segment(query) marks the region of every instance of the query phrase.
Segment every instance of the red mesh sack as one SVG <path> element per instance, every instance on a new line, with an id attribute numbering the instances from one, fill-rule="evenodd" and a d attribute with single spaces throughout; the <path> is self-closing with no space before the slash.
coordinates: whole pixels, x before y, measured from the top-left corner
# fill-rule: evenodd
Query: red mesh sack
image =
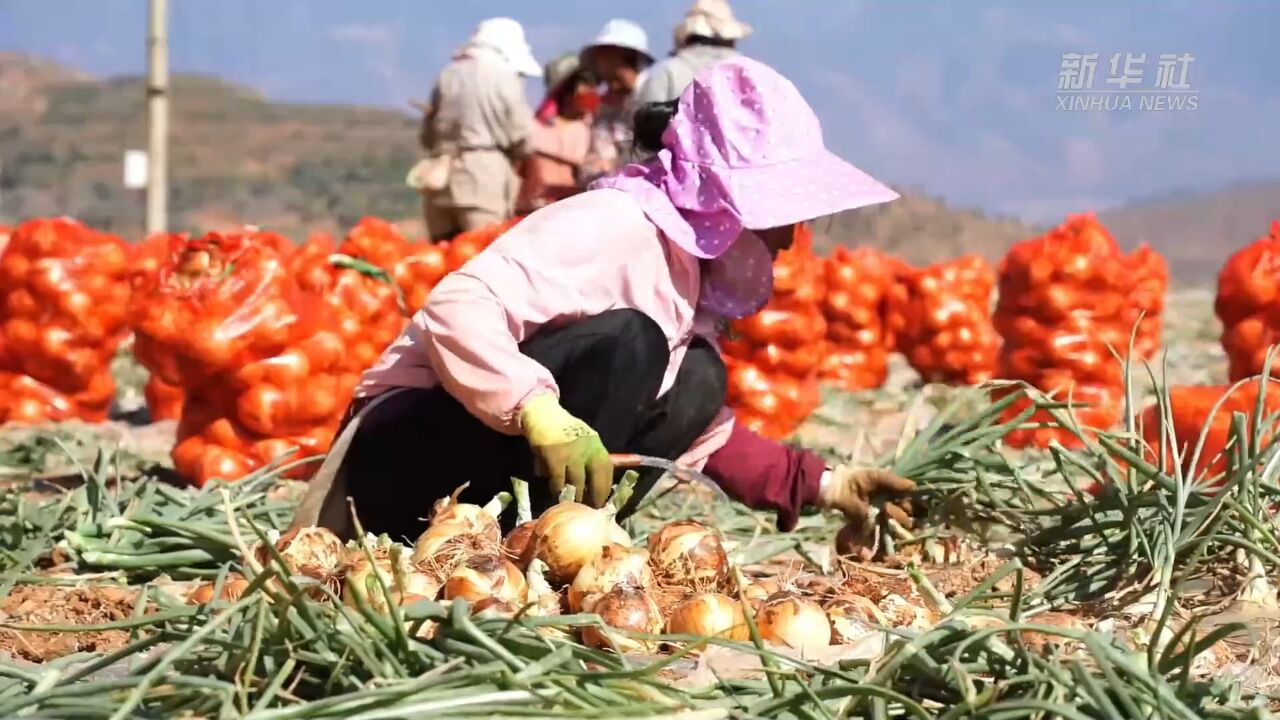
<path id="1" fill-rule="evenodd" d="M 1257 375 L 1263 371 L 1268 352 L 1280 339 L 1280 221 L 1273 221 L 1269 233 L 1229 257 L 1219 273 L 1215 311 L 1223 326 L 1221 341 L 1228 358 L 1230 379 L 1237 380 Z"/>
<path id="2" fill-rule="evenodd" d="M 886 324 L 898 351 L 903 354 L 926 383 L 978 384 L 991 379 L 995 373 L 1000 341 L 991 320 L 991 303 L 995 285 L 995 272 L 986 260 L 976 255 L 968 255 L 952 261 L 919 268 L 901 265 L 886 301 Z"/>
<path id="3" fill-rule="evenodd" d="M 820 305 L 826 324 L 827 346 L 819 366 L 819 379 L 850 391 L 880 387 L 886 379 L 889 341 L 884 324 L 884 303 L 895 274 L 895 266 L 888 256 L 875 249 L 861 248 L 853 250 L 838 245 L 824 264 L 824 278 L 825 290 Z"/>

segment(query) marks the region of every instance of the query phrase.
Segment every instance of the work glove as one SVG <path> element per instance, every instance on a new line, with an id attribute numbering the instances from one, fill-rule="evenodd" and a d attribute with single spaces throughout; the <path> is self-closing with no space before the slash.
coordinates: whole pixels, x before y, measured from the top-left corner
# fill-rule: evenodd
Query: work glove
<path id="1" fill-rule="evenodd" d="M 905 528 L 912 527 L 910 497 L 915 488 L 915 483 L 886 470 L 873 468 L 859 468 L 848 465 L 839 465 L 832 469 L 820 491 L 819 502 L 820 507 L 836 509 L 844 513 L 852 525 L 867 526 L 870 504 L 880 504 L 887 515 Z"/>
<path id="2" fill-rule="evenodd" d="M 613 465 L 598 433 L 584 422 L 563 409 L 555 395 L 545 394 L 530 399 L 521 411 L 520 420 L 522 431 L 534 454 L 538 472 L 542 474 L 548 482 L 551 498 L 557 498 L 567 483 L 576 489 L 576 499 L 597 508 L 604 505 L 611 489 L 613 477 Z"/>

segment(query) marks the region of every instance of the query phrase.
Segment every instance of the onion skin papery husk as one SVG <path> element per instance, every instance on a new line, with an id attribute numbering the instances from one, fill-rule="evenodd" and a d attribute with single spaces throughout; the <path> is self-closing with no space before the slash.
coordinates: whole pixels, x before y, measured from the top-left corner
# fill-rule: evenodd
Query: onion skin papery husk
<path id="1" fill-rule="evenodd" d="M 527 571 L 534 556 L 534 544 L 533 539 L 537 521 L 529 521 L 516 526 L 508 535 L 504 541 L 503 548 L 506 555 L 513 562 L 523 571 Z"/>
<path id="2" fill-rule="evenodd" d="M 593 606 L 593 612 L 599 616 L 608 627 L 633 633 L 660 634 L 664 625 L 660 609 L 651 597 L 643 590 L 620 584 L 602 596 Z M 651 641 L 627 637 L 595 626 L 582 627 L 581 633 L 583 643 L 597 649 L 613 649 L 625 653 L 654 652 L 656 644 Z"/>
<path id="3" fill-rule="evenodd" d="M 520 613 L 521 606 L 509 602 L 496 597 L 489 597 L 476 602 L 471 609 L 472 616 L 485 616 L 490 617 L 513 618 Z"/>
<path id="4" fill-rule="evenodd" d="M 888 620 L 873 601 L 861 596 L 842 596 L 829 601 L 824 607 L 831 629 L 831 642 L 835 645 L 850 644 L 878 631 L 878 627 L 888 626 Z"/>
<path id="5" fill-rule="evenodd" d="M 477 505 L 466 503 L 451 503 L 444 507 L 432 517 L 430 524 L 434 525 L 446 523 L 452 523 L 462 525 L 470 528 L 472 533 L 494 538 L 500 542 L 501 534 L 498 519 L 482 507 Z"/>
<path id="6" fill-rule="evenodd" d="M 415 542 L 410 561 L 414 566 L 443 580 L 451 575 L 455 567 L 466 558 L 478 555 L 493 555 L 501 552 L 500 538 L 495 538 L 486 533 L 474 533 L 469 526 L 459 523 L 440 523 L 431 525 Z"/>
<path id="7" fill-rule="evenodd" d="M 688 520 L 669 523 L 650 536 L 648 548 L 654 573 L 660 583 L 690 587 L 699 592 L 717 592 L 725 588 L 730 571 L 730 564 L 719 537 L 710 527 Z"/>
<path id="8" fill-rule="evenodd" d="M 217 599 L 233 602 L 240 599 L 247 588 L 249 584 L 248 580 L 238 573 L 228 573 Z M 189 604 L 208 604 L 214 600 L 214 594 L 215 582 L 200 584 L 190 592 L 187 599 Z"/>
<path id="9" fill-rule="evenodd" d="M 480 555 L 468 558 L 457 566 L 444 584 L 443 598 L 448 600 L 461 599 L 474 603 L 492 597 L 508 602 L 523 604 L 527 601 L 528 589 L 524 576 L 514 564 L 499 555 Z"/>
<path id="10" fill-rule="evenodd" d="M 610 510 L 597 510 L 581 503 L 568 501 L 559 503 L 546 511 L 538 520 L 534 531 L 535 557 L 548 565 L 547 577 L 550 582 L 563 585 L 571 582 L 584 565 L 600 555 L 604 546 L 611 543 L 627 546 L 632 546 L 630 538 L 614 520 Z"/>
<path id="11" fill-rule="evenodd" d="M 721 638 L 743 642 L 751 637 L 742 607 L 739 602 L 723 594 L 717 593 L 707 593 L 688 598 L 677 606 L 668 618 L 667 629 L 669 633 Z"/>
<path id="12" fill-rule="evenodd" d="M 746 598 L 753 606 L 757 606 L 770 596 L 778 592 L 782 589 L 781 584 L 775 580 L 760 580 L 747 583 L 743 589 L 743 594 Z"/>
<path id="13" fill-rule="evenodd" d="M 290 531 L 279 537 L 273 544 L 277 552 L 282 557 L 290 575 L 311 578 L 323 587 L 315 588 L 307 594 L 323 599 L 325 588 L 336 592 L 339 587 L 341 572 L 347 556 L 346 548 L 336 535 L 327 529 L 320 527 L 304 527 Z M 266 547 L 260 544 L 251 551 L 255 560 L 264 568 L 273 566 L 273 557 Z"/>
<path id="14" fill-rule="evenodd" d="M 600 555 L 584 565 L 575 577 L 568 590 L 566 597 L 569 609 L 572 613 L 590 612 L 594 601 L 617 585 L 624 584 L 648 591 L 656 584 L 649 563 L 649 553 L 643 549 L 614 544 L 609 544 L 603 548 Z"/>
<path id="15" fill-rule="evenodd" d="M 765 601 L 756 617 L 757 626 L 762 639 L 797 649 L 809 647 L 823 647 L 831 645 L 831 627 L 827 615 L 817 603 L 791 593 L 781 592 L 772 596 Z"/>

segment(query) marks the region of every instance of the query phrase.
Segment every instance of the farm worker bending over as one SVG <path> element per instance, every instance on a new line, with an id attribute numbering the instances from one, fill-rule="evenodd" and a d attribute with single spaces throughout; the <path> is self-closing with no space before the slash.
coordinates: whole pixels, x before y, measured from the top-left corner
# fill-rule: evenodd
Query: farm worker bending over
<path id="1" fill-rule="evenodd" d="M 415 184 L 422 188 L 427 232 L 433 240 L 444 240 L 462 231 L 483 227 L 511 217 L 520 181 L 513 167 L 529 154 L 532 114 L 525 97 L 521 76 L 541 76 L 542 69 L 533 56 L 520 24 L 509 18 L 496 18 L 482 21 L 466 45 L 459 50 L 438 77 L 422 127 L 421 141 L 429 157 L 415 169 Z"/>
<path id="2" fill-rule="evenodd" d="M 751 26 L 736 19 L 728 0 L 697 0 L 674 29 L 674 53 L 649 69 L 631 100 L 636 106 L 677 99 L 697 74 L 704 69 L 724 60 L 737 56 L 736 43 L 753 32 Z"/>
<path id="3" fill-rule="evenodd" d="M 643 165 L 631 165 L 582 193 L 535 212 L 437 286 L 405 332 L 366 373 L 348 416 L 354 413 L 316 479 L 334 479 L 323 506 L 309 496 L 294 524 L 316 521 L 345 534 L 348 494 L 366 531 L 413 539 L 423 530 L 434 503 L 469 481 L 461 501 L 484 504 L 519 476 L 530 482 L 535 513 L 554 503 L 563 485 L 572 484 L 583 501 L 601 507 L 615 479 L 608 452 L 661 456 L 704 471 L 731 496 L 756 509 L 777 510 L 780 528 L 793 528 L 802 505 L 838 508 L 854 520 L 866 520 L 869 501 L 903 496 L 914 484 L 882 471 L 827 465 L 817 455 L 761 438 L 738 424 L 725 406 L 726 371 L 715 346 L 718 325 L 759 311 L 772 293 L 772 256 L 789 245 L 797 222 L 898 197 L 895 192 L 824 149 L 819 121 L 793 84 L 760 62 L 734 58 L 702 72 L 676 103 L 641 108 L 636 118 L 636 140 L 657 154 Z M 624 517 L 661 474 L 645 469 Z"/>
<path id="4" fill-rule="evenodd" d="M 538 110 L 533 128 L 532 153 L 523 165 L 523 182 L 516 207 L 517 213 L 526 214 L 575 193 L 579 188 L 579 171 L 586 157 L 590 140 L 590 124 L 600 101 L 594 74 L 580 66 L 578 53 L 563 56 L 548 64 L 544 75 L 547 93 Z"/>

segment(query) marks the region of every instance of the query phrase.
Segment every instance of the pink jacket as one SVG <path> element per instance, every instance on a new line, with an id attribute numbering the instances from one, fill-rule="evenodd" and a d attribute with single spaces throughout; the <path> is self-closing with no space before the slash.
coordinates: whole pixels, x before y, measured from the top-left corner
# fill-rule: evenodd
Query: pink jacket
<path id="1" fill-rule="evenodd" d="M 695 312 L 701 276 L 698 260 L 662 236 L 629 194 L 606 188 L 580 194 L 533 213 L 437 286 L 401 336 L 364 375 L 356 396 L 370 396 L 392 387 L 432 387 L 440 383 L 473 414 L 495 430 L 512 435 L 520 434 L 517 419 L 524 403 L 535 394 L 559 392 L 549 371 L 519 351 L 518 345 L 545 325 L 556 326 L 612 309 L 627 308 L 642 311 L 663 328 L 672 356 L 660 393 L 671 387 L 690 340 L 699 334 L 716 343 L 714 320 Z M 709 455 L 723 445 L 732 428 L 732 413 L 726 408 L 680 462 L 701 469 Z"/>

